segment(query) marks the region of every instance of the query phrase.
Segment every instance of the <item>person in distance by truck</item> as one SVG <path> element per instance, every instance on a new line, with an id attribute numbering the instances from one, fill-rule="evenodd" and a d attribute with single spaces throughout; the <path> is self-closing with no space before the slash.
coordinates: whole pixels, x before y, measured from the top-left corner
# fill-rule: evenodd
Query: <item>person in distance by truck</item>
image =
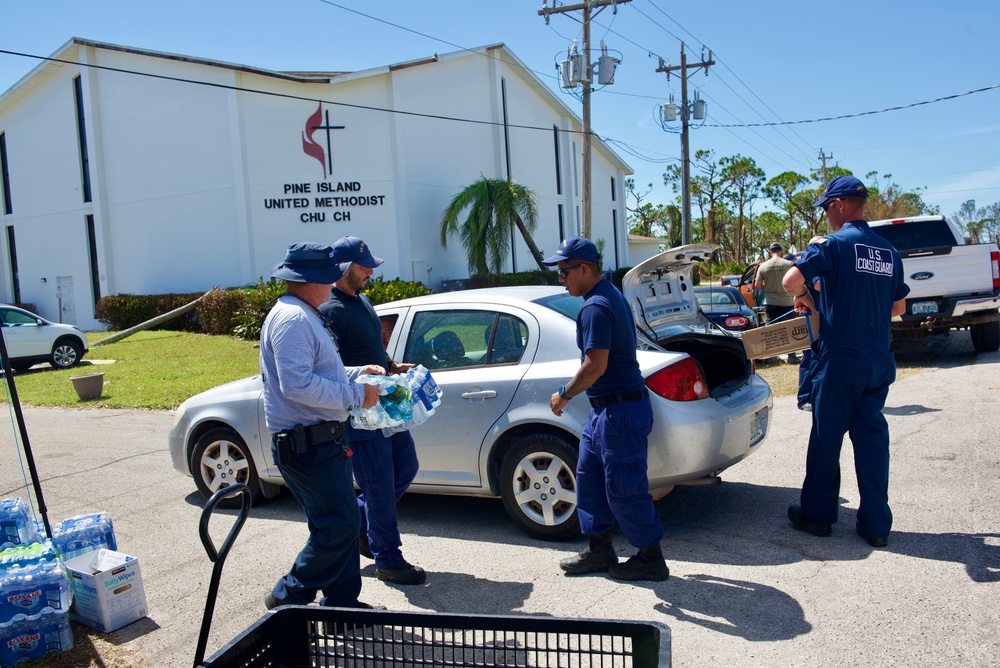
<path id="1" fill-rule="evenodd" d="M 834 178 L 815 205 L 824 208 L 832 233 L 813 238 L 804 254 L 784 276 L 783 285 L 795 298 L 795 310 L 820 313 L 819 351 L 815 358 L 812 423 L 807 453 L 806 473 L 799 501 L 788 508 L 788 516 L 794 528 L 819 536 L 829 536 L 839 515 L 840 453 L 844 435 L 850 432 L 861 499 L 857 515 L 856 533 L 875 548 L 887 545 L 893 517 L 888 502 L 889 451 L 889 427 L 881 412 L 897 368 L 890 346 L 890 318 L 903 313 L 909 288 L 904 282 L 900 256 L 892 246 L 870 229 L 862 213 L 869 192 L 862 182 L 851 175 Z M 805 283 L 822 280 L 817 304 Z"/>

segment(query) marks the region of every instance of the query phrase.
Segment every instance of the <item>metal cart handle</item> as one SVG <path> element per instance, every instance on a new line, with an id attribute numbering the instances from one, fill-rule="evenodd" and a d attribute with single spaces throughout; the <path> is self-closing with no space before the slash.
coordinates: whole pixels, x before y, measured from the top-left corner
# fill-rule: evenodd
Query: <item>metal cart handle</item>
<path id="1" fill-rule="evenodd" d="M 251 493 L 245 484 L 237 484 L 218 489 L 207 502 L 202 513 L 199 526 L 199 534 L 210 559 L 214 564 L 194 661 L 194 668 L 202 666 L 219 587 L 222 569 L 226 558 L 249 513 L 251 505 Z M 222 545 L 221 550 L 217 551 L 209 533 L 209 522 L 216 507 L 223 498 L 240 495 L 241 504 L 239 515 Z"/>

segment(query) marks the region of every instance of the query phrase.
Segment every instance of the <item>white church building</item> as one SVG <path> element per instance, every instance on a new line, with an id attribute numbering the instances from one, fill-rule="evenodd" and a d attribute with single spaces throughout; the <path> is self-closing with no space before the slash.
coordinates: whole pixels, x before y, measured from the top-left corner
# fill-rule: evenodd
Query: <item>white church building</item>
<path id="1" fill-rule="evenodd" d="M 0 96 L 0 266 L 0 302 L 34 303 L 42 316 L 88 329 L 103 328 L 94 316 L 96 300 L 105 295 L 183 293 L 250 284 L 268 275 L 291 242 L 331 242 L 346 234 L 362 237 L 386 263 L 379 270 L 386 279 L 418 280 L 436 291 L 468 276 L 468 260 L 457 236 L 440 246 L 440 216 L 454 195 L 481 176 L 513 179 L 537 193 L 540 217 L 534 240 L 545 255 L 581 229 L 582 123 L 575 113 L 502 44 L 357 72 L 281 72 L 74 38 Z M 632 169 L 605 144 L 594 138 L 592 157 L 592 239 L 604 245 L 605 269 L 633 266 L 650 254 L 630 258 L 623 182 Z M 519 235 L 506 271 L 537 268 Z"/>

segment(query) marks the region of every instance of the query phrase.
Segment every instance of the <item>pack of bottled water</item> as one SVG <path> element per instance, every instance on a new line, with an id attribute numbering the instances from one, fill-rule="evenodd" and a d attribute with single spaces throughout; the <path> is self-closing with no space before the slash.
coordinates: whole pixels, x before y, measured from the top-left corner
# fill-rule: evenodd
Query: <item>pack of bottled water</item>
<path id="1" fill-rule="evenodd" d="M 5 549 L 13 546 L 30 544 L 41 540 L 34 522 L 31 518 L 31 510 L 27 503 L 19 497 L 0 501 L 0 549 Z"/>
<path id="2" fill-rule="evenodd" d="M 413 368 L 404 374 L 382 376 L 368 375 L 360 376 L 356 381 L 380 386 L 382 392 L 379 403 L 367 409 L 355 408 L 351 414 L 351 423 L 354 428 L 368 430 L 381 429 L 384 435 L 388 436 L 397 432 L 409 429 L 423 423 L 434 413 L 435 409 L 440 403 L 443 392 L 426 368 L 421 365 Z"/>
<path id="3" fill-rule="evenodd" d="M 117 544 L 110 515 L 105 512 L 100 512 L 75 516 L 64 520 L 54 527 L 52 541 L 61 559 L 67 561 L 73 558 L 101 548 L 117 550 Z"/>
<path id="4" fill-rule="evenodd" d="M 11 567 L 0 572 L 0 621 L 7 621 L 19 614 L 31 616 L 39 613 L 46 607 L 57 611 L 68 612 L 72 599 L 73 592 L 71 583 L 60 561 L 42 561 L 22 566 Z"/>
<path id="5" fill-rule="evenodd" d="M 58 558 L 56 551 L 50 540 L 45 539 L 40 542 L 9 547 L 0 551 L 0 571 L 15 567 L 20 568 L 46 562 L 56 562 Z"/>
<path id="6" fill-rule="evenodd" d="M 8 667 L 22 661 L 39 659 L 49 653 L 57 651 L 69 651 L 73 645 L 73 635 L 66 612 L 47 607 L 32 615 L 18 614 L 8 621 L 0 622 L 0 666 Z"/>

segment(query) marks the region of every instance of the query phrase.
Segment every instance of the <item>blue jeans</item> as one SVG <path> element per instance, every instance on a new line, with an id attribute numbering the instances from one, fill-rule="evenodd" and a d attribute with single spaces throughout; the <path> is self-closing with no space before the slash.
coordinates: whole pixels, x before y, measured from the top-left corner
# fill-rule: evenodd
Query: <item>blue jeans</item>
<path id="1" fill-rule="evenodd" d="M 385 438 L 380 431 L 359 430 L 349 427 L 348 431 L 354 453 L 352 463 L 355 479 L 361 491 L 357 501 L 361 516 L 360 533 L 368 536 L 369 544 L 377 568 L 389 568 L 403 561 L 397 515 L 396 504 L 410 486 L 418 471 L 418 463 L 413 440 L 408 431 L 399 432 Z"/>
<path id="2" fill-rule="evenodd" d="M 577 490 L 578 514 L 582 533 L 590 536 L 613 528 L 616 519 L 630 544 L 641 549 L 660 542 L 664 533 L 648 489 L 647 463 L 648 455 L 648 436 L 651 431 L 653 420 L 650 399 L 646 397 L 639 401 L 612 404 L 591 410 L 581 439 L 577 468 Z"/>
<path id="3" fill-rule="evenodd" d="M 291 454 L 292 460 L 288 465 L 277 465 L 286 485 L 305 511 L 309 536 L 288 573 L 279 580 L 272 592 L 279 603 L 305 605 L 312 603 L 318 591 L 322 591 L 321 606 L 357 607 L 361 586 L 358 547 L 360 521 L 352 479 L 350 461 L 340 443 L 332 442 L 309 448 L 305 454 Z M 272 435 L 272 455 L 277 463 L 277 449 Z"/>

